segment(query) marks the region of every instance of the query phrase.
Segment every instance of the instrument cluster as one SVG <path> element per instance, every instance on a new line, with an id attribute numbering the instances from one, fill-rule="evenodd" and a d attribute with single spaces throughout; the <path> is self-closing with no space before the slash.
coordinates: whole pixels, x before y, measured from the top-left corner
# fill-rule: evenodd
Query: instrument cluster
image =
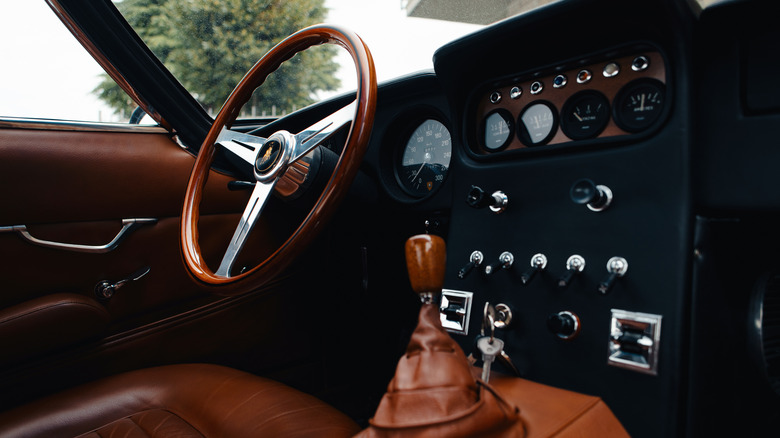
<path id="1" fill-rule="evenodd" d="M 478 155 L 489 155 L 501 152 L 554 145 L 572 144 L 576 142 L 641 133 L 661 123 L 668 98 L 666 86 L 666 67 L 663 56 L 657 50 L 642 50 L 625 56 L 604 58 L 598 62 L 583 60 L 543 71 L 538 71 L 485 84 L 475 96 L 472 105 L 474 109 L 469 138 L 470 149 Z"/>

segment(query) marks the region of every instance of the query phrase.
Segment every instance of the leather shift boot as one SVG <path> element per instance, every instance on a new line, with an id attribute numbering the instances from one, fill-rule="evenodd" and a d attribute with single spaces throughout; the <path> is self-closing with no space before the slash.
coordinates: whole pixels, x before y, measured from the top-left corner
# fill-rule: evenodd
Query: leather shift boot
<path id="1" fill-rule="evenodd" d="M 471 368 L 462 350 L 441 327 L 438 309 L 433 305 L 424 303 L 420 312 L 418 325 L 412 336 L 405 355 L 399 361 L 396 372 L 368 428 L 361 432 L 357 437 L 477 437 L 525 437 L 525 429 L 517 408 L 508 404 L 487 385 L 473 377 Z"/>

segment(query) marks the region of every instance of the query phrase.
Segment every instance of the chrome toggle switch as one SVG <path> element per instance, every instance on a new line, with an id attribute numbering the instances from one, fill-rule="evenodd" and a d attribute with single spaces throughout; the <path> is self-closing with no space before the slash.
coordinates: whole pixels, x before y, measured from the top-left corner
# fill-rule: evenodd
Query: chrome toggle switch
<path id="1" fill-rule="evenodd" d="M 626 274 L 628 267 L 628 263 L 625 258 L 616 256 L 609 259 L 606 266 L 608 274 L 606 278 L 598 285 L 598 291 L 605 296 L 611 289 L 617 279 L 622 277 Z"/>
<path id="2" fill-rule="evenodd" d="M 531 268 L 529 269 L 521 275 L 520 279 L 523 285 L 527 285 L 533 278 L 537 273 L 545 269 L 547 265 L 547 258 L 543 253 L 538 253 L 531 257 L 530 264 Z"/>
<path id="3" fill-rule="evenodd" d="M 469 261 L 465 266 L 458 271 L 458 277 L 463 280 L 474 268 L 479 266 L 483 263 L 484 259 L 483 253 L 477 250 L 472 252 L 470 256 Z"/>
<path id="4" fill-rule="evenodd" d="M 585 260 L 582 256 L 578 255 L 571 255 L 567 260 L 566 264 L 566 268 L 567 272 L 561 276 L 558 282 L 558 286 L 562 288 L 567 287 L 570 283 L 574 276 L 580 273 L 584 270 L 586 264 Z"/>
<path id="5" fill-rule="evenodd" d="M 498 261 L 484 267 L 484 272 L 486 275 L 490 275 L 494 273 L 500 269 L 507 269 L 511 267 L 514 261 L 514 257 L 512 253 L 506 251 L 500 254 Z"/>

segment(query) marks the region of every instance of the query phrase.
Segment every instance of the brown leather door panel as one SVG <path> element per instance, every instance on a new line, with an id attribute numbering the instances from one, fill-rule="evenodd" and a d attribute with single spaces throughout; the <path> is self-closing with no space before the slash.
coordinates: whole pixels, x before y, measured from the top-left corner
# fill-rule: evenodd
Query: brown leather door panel
<path id="1" fill-rule="evenodd" d="M 158 222 L 138 227 L 112 251 L 101 254 L 68 251 L 33 245 L 14 232 L 0 232 L 0 277 L 3 281 L 0 296 L 0 312 L 5 311 L 6 321 L 18 320 L 14 309 L 20 309 L 26 325 L 38 320 L 45 330 L 18 329 L 12 323 L 10 332 L 0 330 L 1 336 L 16 336 L 28 344 L 20 358 L 8 357 L 13 351 L 4 351 L 3 364 L 16 363 L 17 368 L 25 366 L 20 361 L 37 359 L 72 347 L 79 342 L 113 336 L 185 311 L 190 307 L 217 300 L 196 286 L 183 267 L 179 246 L 179 218 L 183 195 L 194 158 L 163 133 L 102 132 L 25 129 L 0 129 L 0 185 L 2 192 L 0 227 L 25 225 L 35 237 L 48 240 L 94 245 L 106 244 L 120 230 L 122 218 L 157 218 Z M 204 201 L 201 228 L 201 244 L 210 257 L 219 259 L 235 227 L 247 196 L 246 192 L 229 192 L 226 187 L 229 177 L 212 172 Z M 70 339 L 65 325 L 72 325 L 71 311 L 66 306 L 50 305 L 46 297 L 63 295 L 104 307 L 108 315 L 108 323 L 91 325 Z M 150 272 L 140 280 L 126 284 L 109 300 L 99 300 L 94 293 L 95 285 L 102 280 L 117 281 L 142 267 L 150 266 Z M 28 311 L 42 304 L 46 311 Z"/>

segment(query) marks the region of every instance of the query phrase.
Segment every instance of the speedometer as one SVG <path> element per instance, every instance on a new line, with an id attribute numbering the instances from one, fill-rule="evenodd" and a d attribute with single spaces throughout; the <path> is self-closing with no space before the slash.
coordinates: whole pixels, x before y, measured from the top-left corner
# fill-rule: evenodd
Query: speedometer
<path id="1" fill-rule="evenodd" d="M 445 180 L 449 168 L 452 152 L 452 144 L 450 132 L 444 124 L 434 119 L 428 119 L 419 124 L 408 138 L 397 166 L 396 176 L 402 188 L 410 195 L 421 198 L 435 191 Z"/>

